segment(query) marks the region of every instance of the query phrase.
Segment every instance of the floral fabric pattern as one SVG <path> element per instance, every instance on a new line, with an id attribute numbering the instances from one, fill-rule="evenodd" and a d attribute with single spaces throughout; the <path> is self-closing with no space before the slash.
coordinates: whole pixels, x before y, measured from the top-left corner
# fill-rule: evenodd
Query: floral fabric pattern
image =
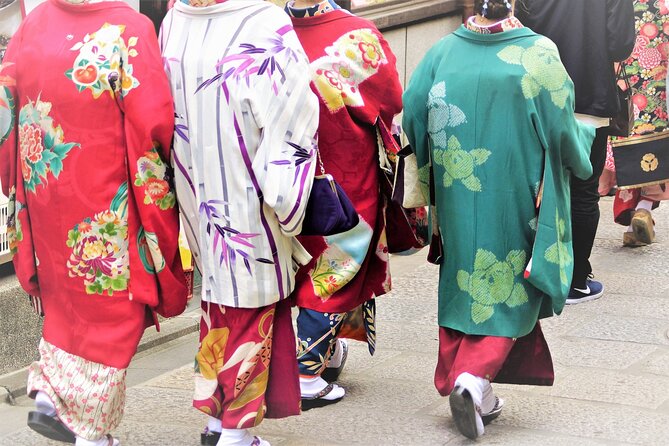
<path id="1" fill-rule="evenodd" d="M 7 234 L 10 251 L 14 255 L 17 251 L 18 245 L 23 239 L 23 232 L 19 216 L 20 212 L 25 209 L 25 205 L 16 200 L 16 190 L 15 186 L 11 186 L 9 190 L 7 217 Z"/>
<path id="2" fill-rule="evenodd" d="M 471 317 L 473 322 L 477 324 L 483 323 L 493 316 L 496 305 L 504 304 L 513 308 L 528 302 L 528 295 L 523 284 L 516 282 L 516 277 L 523 273 L 526 260 L 526 253 L 521 250 L 510 251 L 505 259 L 500 261 L 496 258 L 495 254 L 484 249 L 477 249 L 474 265 L 474 271 L 470 273 L 460 269 L 457 274 L 457 282 L 459 289 L 471 295 L 474 301 L 471 308 Z"/>
<path id="3" fill-rule="evenodd" d="M 433 152 L 434 156 L 434 162 L 444 168 L 443 183 L 443 187 L 451 187 L 456 180 L 461 182 L 466 188 L 473 192 L 480 192 L 483 190 L 481 180 L 475 176 L 474 171 L 475 167 L 483 164 L 487 161 L 491 154 L 489 150 L 481 148 L 474 149 L 468 152 L 463 149 L 459 141 L 455 136 L 451 136 L 448 141 L 448 146 L 446 150 L 436 147 Z"/>
<path id="4" fill-rule="evenodd" d="M 97 213 L 94 217 L 85 219 L 68 232 L 67 246 L 73 250 L 67 263 L 70 277 L 83 277 L 86 294 L 106 294 L 112 296 L 114 291 L 122 291 L 128 289 L 129 269 L 127 221 L 127 184 L 124 183 L 119 189 L 110 209 Z"/>
<path id="5" fill-rule="evenodd" d="M 463 111 L 455 105 L 446 103 L 446 89 L 445 82 L 442 81 L 434 85 L 431 89 L 428 96 L 428 131 L 433 142 L 436 147 L 446 148 L 448 144 L 448 136 L 445 127 L 455 127 L 467 123 L 466 117 Z"/>
<path id="6" fill-rule="evenodd" d="M 66 352 L 42 339 L 39 344 L 40 360 L 29 366 L 28 393 L 42 391 L 46 393 L 54 404 L 60 420 L 77 435 L 86 438 L 102 438 L 105 433 L 112 431 L 121 423 L 126 398 L 125 369 L 119 369 L 93 362 Z"/>
<path id="7" fill-rule="evenodd" d="M 560 279 L 563 285 L 569 285 L 569 281 L 567 271 L 568 267 L 572 265 L 573 261 L 570 249 L 564 243 L 566 224 L 565 220 L 559 217 L 558 211 L 556 209 L 556 217 L 557 239 L 556 243 L 548 247 L 545 253 L 545 259 L 549 262 L 559 265 L 560 269 Z"/>
<path id="8" fill-rule="evenodd" d="M 19 115 L 19 154 L 23 179 L 26 190 L 35 193 L 38 185 L 47 185 L 49 173 L 57 179 L 63 169 L 63 162 L 72 148 L 81 146 L 77 143 L 65 143 L 63 130 L 49 115 L 53 104 L 46 102 L 42 102 L 39 98 L 34 102 L 30 100 L 21 108 Z"/>
<path id="9" fill-rule="evenodd" d="M 538 96 L 543 89 L 548 92 L 553 103 L 561 109 L 565 107 L 570 90 L 569 86 L 570 80 L 562 65 L 557 48 L 553 42 L 546 38 L 538 38 L 531 47 L 526 48 L 516 45 L 507 46 L 498 53 L 498 57 L 505 62 L 514 65 L 520 65 L 525 69 L 527 74 L 522 78 L 522 90 L 525 98 L 532 99 Z"/>
<path id="10" fill-rule="evenodd" d="M 139 187 L 144 187 L 145 194 L 144 201 L 144 205 L 154 205 L 163 210 L 171 209 L 175 206 L 176 200 L 174 193 L 170 188 L 171 174 L 169 167 L 164 162 L 161 158 L 156 148 L 154 147 L 137 160 L 137 171 L 134 184 Z"/>
<path id="11" fill-rule="evenodd" d="M 106 90 L 113 96 L 118 92 L 123 98 L 133 89 L 140 85 L 139 80 L 133 76 L 133 67 L 128 58 L 138 56 L 137 50 L 133 48 L 138 42 L 138 37 L 130 37 L 126 43 L 122 35 L 125 30 L 125 26 L 106 23 L 98 31 L 84 35 L 83 41 L 76 43 L 70 50 L 79 52 L 74 62 L 73 68 L 65 72 L 66 77 L 73 81 L 80 93 L 90 88 L 93 98 L 98 99 Z"/>
<path id="12" fill-rule="evenodd" d="M 638 135 L 662 131 L 667 128 L 666 79 L 667 75 L 667 58 L 669 54 L 669 10 L 663 1 L 650 0 L 646 1 L 635 1 L 635 27 L 637 34 L 636 43 L 631 55 L 625 62 L 625 68 L 632 88 L 635 119 L 631 135 Z"/>
<path id="13" fill-rule="evenodd" d="M 312 71 L 314 72 L 313 81 L 318 93 L 330 111 L 334 113 L 346 106 L 363 107 L 365 103 L 359 89 L 361 83 L 378 72 L 380 66 L 389 62 L 377 37 L 371 29 L 360 29 L 349 32 L 340 37 L 331 45 L 324 49 L 326 55 L 311 62 Z"/>

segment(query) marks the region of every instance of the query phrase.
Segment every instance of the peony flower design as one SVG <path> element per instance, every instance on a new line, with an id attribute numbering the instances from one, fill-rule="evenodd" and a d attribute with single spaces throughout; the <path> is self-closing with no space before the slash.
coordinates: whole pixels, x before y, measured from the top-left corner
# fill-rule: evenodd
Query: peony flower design
<path id="1" fill-rule="evenodd" d="M 569 284 L 567 274 L 567 267 L 571 265 L 573 260 L 568 248 L 564 243 L 566 224 L 565 220 L 560 218 L 556 209 L 556 216 L 557 242 L 548 247 L 544 254 L 546 260 L 551 263 L 559 265 L 561 283 L 565 286 Z"/>
<path id="2" fill-rule="evenodd" d="M 507 46 L 497 54 L 500 59 L 507 63 L 515 65 L 522 65 L 527 73 L 522 79 L 522 88 L 524 96 L 528 99 L 536 98 L 544 90 L 548 91 L 552 101 L 558 108 L 564 108 L 569 94 L 568 85 L 570 81 L 567 73 L 562 66 L 557 48 L 553 42 L 546 38 L 540 38 L 531 46 L 526 48 L 516 45 Z"/>
<path id="3" fill-rule="evenodd" d="M 474 149 L 468 152 L 462 149 L 460 142 L 455 136 L 451 136 L 448 141 L 448 146 L 446 150 L 438 148 L 434 148 L 434 162 L 444 167 L 443 183 L 444 187 L 451 187 L 456 180 L 460 181 L 468 190 L 475 192 L 482 192 L 482 186 L 481 182 L 474 174 L 474 168 L 485 163 L 491 154 L 491 152 L 482 148 Z"/>
<path id="4" fill-rule="evenodd" d="M 526 253 L 521 250 L 510 251 L 504 260 L 499 261 L 493 252 L 482 249 L 478 249 L 474 263 L 474 271 L 470 273 L 460 269 L 457 274 L 457 282 L 460 289 L 470 294 L 474 301 L 471 308 L 471 316 L 474 323 L 479 324 L 484 322 L 491 318 L 495 311 L 495 306 L 502 304 L 514 308 L 530 301 L 523 283 L 516 283 L 516 277 L 523 274 L 526 260 Z"/>
<path id="5" fill-rule="evenodd" d="M 145 194 L 144 201 L 144 205 L 155 205 L 164 210 L 170 209 L 174 207 L 176 203 L 175 195 L 171 188 L 171 173 L 166 163 L 162 161 L 156 147 L 154 147 L 137 160 L 137 171 L 134 184 L 139 187 L 144 187 Z"/>
<path id="6" fill-rule="evenodd" d="M 18 131 L 19 143 L 19 154 L 23 180 L 27 190 L 35 193 L 38 185 L 46 186 L 50 172 L 54 178 L 58 178 L 63 168 L 63 162 L 70 150 L 75 147 L 79 147 L 79 143 L 65 143 L 61 126 L 57 125 L 49 115 L 51 110 L 51 103 L 43 102 L 39 98 L 34 102 L 30 100 L 21 108 L 19 115 Z"/>
<path id="7" fill-rule="evenodd" d="M 446 148 L 447 144 L 447 133 L 445 127 L 456 127 L 467 122 L 464 112 L 458 107 L 451 104 L 447 104 L 445 100 L 446 94 L 445 82 L 442 81 L 434 85 L 431 89 L 428 95 L 428 131 L 433 142 L 436 147 Z"/>

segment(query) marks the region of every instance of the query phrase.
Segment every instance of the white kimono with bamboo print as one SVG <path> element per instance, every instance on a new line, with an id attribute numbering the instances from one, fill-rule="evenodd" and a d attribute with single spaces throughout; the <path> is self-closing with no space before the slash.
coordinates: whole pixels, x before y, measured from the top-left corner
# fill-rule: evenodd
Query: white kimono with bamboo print
<path id="1" fill-rule="evenodd" d="M 175 100 L 176 124 L 173 157 L 177 194 L 184 220 L 186 233 L 203 278 L 202 300 L 228 306 L 246 308 L 262 307 L 288 297 L 294 286 L 294 275 L 299 265 L 308 262 L 310 257 L 294 237 L 300 232 L 315 169 L 315 140 L 318 123 L 318 102 L 309 85 L 310 81 L 308 61 L 285 13 L 275 5 L 259 0 L 231 0 L 215 6 L 198 8 L 179 3 L 168 13 L 162 25 L 160 37 L 165 67 Z"/>

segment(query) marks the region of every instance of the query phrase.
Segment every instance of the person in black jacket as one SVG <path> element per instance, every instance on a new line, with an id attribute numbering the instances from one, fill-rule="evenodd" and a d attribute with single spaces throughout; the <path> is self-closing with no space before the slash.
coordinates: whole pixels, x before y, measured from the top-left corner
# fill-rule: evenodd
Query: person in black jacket
<path id="1" fill-rule="evenodd" d="M 609 119 L 621 109 L 616 91 L 614 62 L 625 60 L 632 52 L 635 42 L 633 0 L 519 0 L 516 5 L 516 15 L 524 25 L 549 38 L 557 45 L 562 61 L 574 83 L 576 99 L 575 109 L 578 119 L 597 127 L 596 137 L 591 148 L 592 177 L 584 181 L 571 175 L 571 193 L 574 269 L 571 291 L 566 303 L 573 304 L 598 299 L 605 289 L 601 283 L 592 279 L 592 269 L 589 260 L 599 220 L 599 207 L 598 180 L 605 164 Z"/>

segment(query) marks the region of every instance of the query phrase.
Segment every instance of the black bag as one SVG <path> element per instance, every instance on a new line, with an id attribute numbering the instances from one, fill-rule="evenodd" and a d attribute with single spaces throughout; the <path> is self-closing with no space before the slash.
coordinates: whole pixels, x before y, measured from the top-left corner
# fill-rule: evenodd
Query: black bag
<path id="1" fill-rule="evenodd" d="M 345 232 L 355 227 L 359 222 L 359 216 L 353 205 L 340 186 L 335 181 L 331 175 L 326 174 L 319 153 L 318 158 L 321 174 L 314 178 L 300 235 L 314 235 L 327 236 Z"/>
<path id="2" fill-rule="evenodd" d="M 616 73 L 616 86 L 618 99 L 620 107 L 619 111 L 614 117 L 610 118 L 609 131 L 609 136 L 628 137 L 634 126 L 634 114 L 633 103 L 631 99 L 632 91 L 625 69 L 625 64 L 621 62 Z M 626 88 L 625 91 L 617 84 L 620 79 L 624 81 Z"/>

